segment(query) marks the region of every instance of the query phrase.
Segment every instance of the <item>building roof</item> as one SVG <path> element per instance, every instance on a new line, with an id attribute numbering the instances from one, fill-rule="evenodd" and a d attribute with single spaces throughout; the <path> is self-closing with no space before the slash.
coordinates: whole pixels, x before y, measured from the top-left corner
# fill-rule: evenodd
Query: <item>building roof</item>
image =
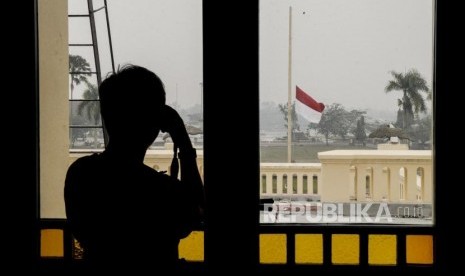
<path id="1" fill-rule="evenodd" d="M 317 157 L 321 160 L 330 159 L 371 159 L 375 158 L 390 159 L 423 159 L 425 160 L 432 159 L 432 150 L 331 150 L 333 151 L 319 152 Z"/>

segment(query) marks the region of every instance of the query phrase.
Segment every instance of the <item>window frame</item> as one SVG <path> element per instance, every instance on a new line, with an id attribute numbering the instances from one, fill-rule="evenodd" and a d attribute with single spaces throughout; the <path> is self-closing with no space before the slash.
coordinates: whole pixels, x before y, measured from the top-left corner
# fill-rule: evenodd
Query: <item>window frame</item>
<path id="1" fill-rule="evenodd" d="M 381 271 L 389 270 L 396 271 L 428 271 L 436 269 L 442 265 L 438 257 L 438 252 L 444 254 L 437 241 L 434 245 L 434 262 L 431 266 L 409 265 L 405 263 L 405 238 L 407 234 L 425 234 L 432 235 L 436 241 L 442 226 L 438 219 L 433 226 L 367 225 L 363 227 L 355 225 L 332 226 L 322 225 L 257 225 L 256 214 L 244 214 L 244 222 L 242 226 L 251 232 L 241 231 L 226 221 L 219 219 L 215 211 L 214 215 L 210 214 L 207 231 L 206 252 L 213 252 L 227 259 L 231 254 L 224 247 L 224 238 L 214 231 L 221 229 L 225 236 L 235 236 L 237 252 L 250 252 L 238 257 L 244 265 L 250 264 L 249 268 L 257 268 L 261 272 L 273 272 L 280 271 L 284 272 L 327 271 L 358 271 L 362 270 Z M 257 64 L 249 64 L 241 76 L 247 76 L 240 84 L 255 88 L 254 93 L 242 93 L 243 97 L 247 96 L 248 101 L 253 101 L 253 105 L 247 104 L 247 121 L 253 123 L 255 131 L 247 142 L 239 143 L 248 152 L 259 152 L 258 138 L 254 133 L 259 133 L 258 128 L 258 62 L 259 58 L 258 39 L 259 10 L 257 1 L 249 1 L 246 6 L 247 12 L 241 15 L 241 22 L 234 21 L 232 14 L 238 11 L 240 5 L 235 6 L 225 15 L 220 18 L 214 12 L 215 3 L 204 0 L 204 41 L 205 115 L 205 157 L 207 198 L 211 200 L 214 195 L 228 193 L 227 188 L 222 189 L 212 186 L 218 179 L 215 174 L 211 175 L 207 168 L 221 169 L 211 163 L 223 154 L 227 156 L 239 148 L 236 144 L 230 149 L 220 150 L 216 148 L 217 155 L 208 150 L 212 145 L 207 142 L 219 139 L 218 134 L 214 132 L 214 124 L 211 118 L 223 113 L 234 112 L 234 105 L 241 103 L 235 98 L 226 109 L 219 110 L 212 105 L 222 100 L 220 95 L 210 92 L 222 87 L 221 82 L 228 83 L 229 79 L 224 72 L 213 71 L 212 68 L 220 68 L 224 60 L 213 58 L 221 55 L 220 51 L 214 52 L 214 48 L 220 49 L 227 43 L 236 46 L 235 39 L 244 39 L 244 33 L 250 48 L 238 47 L 241 54 L 257 61 Z M 296 265 L 293 259 L 294 255 L 294 233 L 322 233 L 324 242 L 324 265 Z M 355 266 L 336 266 L 331 264 L 331 238 L 332 233 L 351 233 L 360 235 L 360 264 Z M 393 267 L 368 265 L 368 234 L 397 234 L 397 265 Z M 262 233 L 285 233 L 287 237 L 287 265 L 269 265 L 259 264 L 258 245 L 257 237 Z M 259 194 L 259 185 L 244 185 L 242 194 L 248 194 L 246 198 L 241 198 L 241 204 L 249 206 L 248 210 L 258 210 Z M 247 175 L 246 179 L 256 179 L 256 183 L 261 183 L 261 174 L 258 166 L 259 162 L 253 154 L 252 158 L 247 158 L 241 168 L 241 175 Z M 234 35 L 227 31 L 220 34 L 214 34 L 210 27 L 209 20 L 221 25 L 231 20 L 235 22 Z M 235 65 L 240 66 L 243 57 L 236 53 L 228 57 L 227 61 Z M 218 208 L 225 210 L 220 202 L 213 199 L 208 206 L 210 210 Z M 437 195 L 434 202 L 436 217 L 441 214 L 442 209 L 438 204 Z M 214 258 L 209 260 L 216 265 L 222 264 L 227 265 L 228 262 Z M 434 162 L 434 169 L 435 183 L 437 178 L 437 160 L 435 155 Z M 437 4 L 436 2 L 435 19 L 435 35 L 437 35 Z M 234 200 L 233 195 L 224 195 L 222 200 Z M 433 80 L 437 78 L 437 66 L 435 62 Z M 434 92 L 441 90 L 434 81 Z M 229 227 L 216 227 L 221 222 Z M 227 73 L 233 74 L 235 70 L 226 69 Z M 437 46 L 435 42 L 435 58 L 437 60 Z M 435 131 L 435 139 L 436 143 L 440 142 Z M 239 207 L 239 211 L 246 211 L 247 208 Z M 434 115 L 437 123 L 436 103 Z M 229 212 L 234 212 L 234 208 L 226 208 Z M 257 143 L 250 142 L 255 138 Z M 250 74 L 256 78 L 250 79 Z M 233 123 L 233 118 L 227 121 Z M 435 143 L 434 151 L 438 149 Z M 433 187 L 436 193 L 437 185 Z M 245 239 L 249 243 L 242 243 Z M 437 92 L 434 97 L 436 102 Z M 206 258 L 212 257 L 207 254 Z"/>
<path id="2" fill-rule="evenodd" d="M 325 262 L 322 266 L 282 265 L 259 265 L 258 234 L 276 231 L 292 231 L 293 226 L 267 228 L 259 225 L 258 211 L 260 174 L 259 164 L 258 65 L 258 17 L 259 13 L 258 0 L 249 0 L 245 2 L 234 1 L 226 8 L 221 1 L 203 0 L 204 50 L 204 76 L 205 182 L 207 201 L 207 224 L 205 239 L 205 259 L 210 271 L 222 272 L 226 268 L 237 272 L 242 270 L 266 272 L 273 271 L 299 272 L 364 271 L 376 272 L 387 271 L 396 272 L 401 271 L 416 272 L 443 270 L 450 265 L 449 258 L 453 259 L 453 253 L 445 248 L 454 243 L 454 237 L 445 232 L 449 224 L 446 205 L 454 195 L 453 190 L 441 185 L 434 185 L 435 225 L 427 227 L 399 227 L 369 226 L 357 229 L 361 236 L 360 243 L 365 244 L 364 233 L 415 233 L 426 233 L 434 235 L 434 266 L 415 266 L 373 267 L 362 263 L 358 266 L 331 266 Z M 40 246 L 39 230 L 41 223 L 38 215 L 39 205 L 39 123 L 38 54 L 37 15 L 37 0 L 26 2 L 31 11 L 22 13 L 26 27 L 25 36 L 29 46 L 28 55 L 22 55 L 25 60 L 30 56 L 31 68 L 25 75 L 30 82 L 27 89 L 30 93 L 18 94 L 17 99 L 27 102 L 30 108 L 25 110 L 25 118 L 20 120 L 30 129 L 26 135 L 29 147 L 18 146 L 28 158 L 27 171 L 31 172 L 18 177 L 27 185 L 17 191 L 18 198 L 26 207 L 23 220 L 33 231 L 28 231 L 19 247 L 24 249 L 19 260 L 29 265 L 32 260 L 33 267 L 40 265 L 41 270 L 53 269 L 56 263 L 49 265 L 43 263 L 37 258 Z M 435 1 L 435 39 L 434 108 L 434 183 L 449 172 L 447 152 L 452 153 L 445 136 L 438 134 L 451 111 L 450 104 L 445 101 L 452 91 L 451 84 L 447 83 L 449 67 L 445 60 L 453 55 L 449 49 L 451 38 L 445 35 L 454 24 L 446 12 L 453 10 L 452 3 Z M 241 130 L 248 135 L 247 141 L 241 141 L 224 146 L 224 134 L 218 131 L 217 116 L 224 116 L 224 126 L 237 124 L 237 117 L 229 115 L 237 112 L 238 106 L 245 115 L 246 123 Z M 336 230 L 331 227 L 317 225 L 300 228 L 308 232 L 317 232 L 326 237 Z M 231 204 L 239 197 L 224 183 L 227 174 L 229 183 L 241 184 L 242 191 L 239 205 Z M 337 233 L 354 233 L 356 226 L 337 227 Z M 246 154 L 247 158 L 242 158 L 241 168 L 236 170 L 235 154 Z M 224 212 L 243 215 L 239 222 L 229 216 L 224 216 Z M 223 101 L 228 94 L 227 106 L 217 104 Z M 225 49 L 235 49 L 226 53 Z M 239 73 L 235 68 L 243 68 Z M 27 5 L 21 2 L 21 8 Z M 325 250 L 325 259 L 329 251 Z M 224 31 L 218 32 L 218 27 Z"/>

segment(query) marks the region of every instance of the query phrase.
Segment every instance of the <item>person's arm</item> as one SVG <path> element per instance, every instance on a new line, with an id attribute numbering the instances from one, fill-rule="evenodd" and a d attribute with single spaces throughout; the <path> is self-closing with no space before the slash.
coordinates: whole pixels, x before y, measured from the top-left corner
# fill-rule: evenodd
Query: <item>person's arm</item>
<path id="1" fill-rule="evenodd" d="M 181 180 L 188 190 L 188 194 L 192 196 L 191 200 L 199 207 L 199 215 L 201 215 L 205 206 L 203 184 L 198 169 L 196 161 L 196 151 L 193 147 L 182 119 L 179 115 L 173 108 L 166 106 L 164 114 L 165 116 L 165 122 L 161 129 L 161 130 L 169 133 L 175 146 L 179 148 L 179 155 L 181 175 Z"/>
<path id="2" fill-rule="evenodd" d="M 181 174 L 181 181 L 187 184 L 193 195 L 194 196 L 195 204 L 197 204 L 200 209 L 198 210 L 201 216 L 205 207 L 203 186 L 200 174 L 198 170 L 196 159 L 196 150 L 192 146 L 189 139 L 189 144 L 183 147 L 179 147 L 179 155 Z"/>

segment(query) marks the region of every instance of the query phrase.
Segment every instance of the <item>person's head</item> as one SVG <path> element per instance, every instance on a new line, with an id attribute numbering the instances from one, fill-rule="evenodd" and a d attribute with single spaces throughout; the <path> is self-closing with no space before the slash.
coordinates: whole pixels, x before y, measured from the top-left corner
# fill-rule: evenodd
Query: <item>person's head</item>
<path id="1" fill-rule="evenodd" d="M 158 76 L 154 73 L 143 67 L 132 65 L 125 65 L 114 74 L 110 74 L 100 85 L 99 90 L 100 103 L 102 118 L 108 134 L 110 142 L 117 140 L 126 142 L 129 147 L 143 147 L 147 148 L 154 140 L 160 131 L 159 122 L 161 118 L 161 112 L 166 100 L 164 85 Z"/>

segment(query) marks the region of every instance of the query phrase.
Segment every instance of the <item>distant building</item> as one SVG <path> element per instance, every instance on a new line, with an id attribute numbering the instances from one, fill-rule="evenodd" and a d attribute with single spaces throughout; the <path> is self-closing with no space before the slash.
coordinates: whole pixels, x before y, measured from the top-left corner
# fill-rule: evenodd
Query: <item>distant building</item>
<path id="1" fill-rule="evenodd" d="M 414 204 L 420 203 L 431 204 L 433 200 L 432 152 L 428 150 L 408 150 L 407 145 L 401 144 L 382 144 L 375 150 L 336 150 L 317 153 L 321 163 L 261 163 L 260 188 L 261 197 L 271 197 L 276 198 L 292 196 L 311 198 L 318 195 L 322 202 L 382 202 Z"/>
<path id="2" fill-rule="evenodd" d="M 432 203 L 433 196 L 432 173 L 432 152 L 428 150 L 407 150 L 403 149 L 393 150 L 383 149 L 385 150 L 337 150 L 318 153 L 321 164 L 321 195 L 322 201 L 333 202 L 344 202 L 351 201 L 366 202 L 421 203 Z"/>

